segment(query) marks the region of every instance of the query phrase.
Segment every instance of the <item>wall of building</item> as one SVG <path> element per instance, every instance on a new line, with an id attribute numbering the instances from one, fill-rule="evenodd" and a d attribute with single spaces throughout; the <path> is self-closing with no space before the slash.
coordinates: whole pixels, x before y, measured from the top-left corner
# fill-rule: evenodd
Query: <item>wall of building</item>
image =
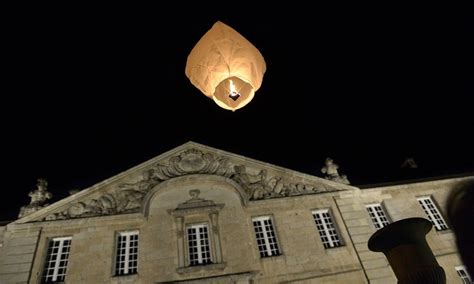
<path id="1" fill-rule="evenodd" d="M 392 222 L 407 218 L 416 217 L 428 218 L 418 202 L 416 198 L 423 197 L 431 197 L 446 222 L 449 227 L 449 222 L 446 212 L 447 201 L 450 191 L 462 182 L 468 179 L 474 179 L 471 177 L 465 178 L 455 178 L 390 186 L 376 187 L 361 190 L 361 196 L 360 200 L 362 204 L 377 203 L 382 203 L 389 217 Z M 453 232 L 450 228 L 446 230 L 438 231 L 433 227 L 426 237 L 428 244 L 432 250 L 440 266 L 442 266 L 446 272 L 448 283 L 459 283 L 460 279 L 455 270 L 455 266 L 462 265 L 455 242 L 455 236 Z M 375 232 L 375 228 L 370 224 L 373 232 Z"/>
<path id="2" fill-rule="evenodd" d="M 270 199 L 246 202 L 239 192 L 238 186 L 225 178 L 206 175 L 193 175 L 172 179 L 159 185 L 147 201 L 147 208 L 140 213 L 8 225 L 2 242 L 0 228 L 0 240 L 4 245 L 0 250 L 0 283 L 40 283 L 48 242 L 52 237 L 73 236 L 66 279 L 68 283 L 161 283 L 190 280 L 186 283 L 205 279 L 206 283 L 317 283 L 396 283 L 396 279 L 383 254 L 369 251 L 366 243 L 375 230 L 365 207 L 367 203 L 382 202 L 392 222 L 415 216 L 427 218 L 415 198 L 422 196 L 431 196 L 445 214 L 446 199 L 451 188 L 462 180 L 456 179 L 390 186 Z M 219 241 L 222 258 L 221 265 L 199 266 L 192 269 L 179 269 L 178 242 L 179 232 L 175 217 L 171 213 L 178 205 L 190 200 L 189 191 L 199 188 L 201 198 L 222 206 L 218 214 L 217 235 L 213 236 L 212 242 Z M 139 263 L 138 274 L 118 277 L 114 275 L 115 238 L 118 231 L 139 230 Z M 444 267 L 449 283 L 460 283 L 454 267 L 462 264 L 457 254 L 453 233 L 449 230 L 436 232 L 433 228 L 426 238 L 440 265 Z M 282 255 L 273 257 L 261 258 L 257 248 L 252 218 L 265 215 L 272 216 Z M 311 210 L 330 208 L 344 245 L 336 248 L 325 249 L 315 225 Z M 184 223 L 196 223 L 208 220 L 205 213 L 191 210 L 184 218 Z"/>
<path id="3" fill-rule="evenodd" d="M 3 243 L 3 250 L 0 259 L 0 283 L 27 283 L 31 272 L 31 268 L 34 261 L 34 257 L 37 246 L 41 228 L 37 226 L 19 226 L 19 227 L 7 225 L 7 230 L 5 231 Z"/>
<path id="4" fill-rule="evenodd" d="M 0 254 L 1 256 L 3 251 L 4 245 L 4 236 L 6 228 L 5 226 L 0 226 Z"/>

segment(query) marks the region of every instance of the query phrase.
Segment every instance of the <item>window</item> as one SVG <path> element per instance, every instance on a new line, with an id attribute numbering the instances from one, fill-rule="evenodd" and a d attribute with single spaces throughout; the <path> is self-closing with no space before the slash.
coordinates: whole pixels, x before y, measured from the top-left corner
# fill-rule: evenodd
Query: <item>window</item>
<path id="1" fill-rule="evenodd" d="M 221 246 L 219 223 L 219 213 L 225 204 L 216 204 L 211 200 L 207 200 L 203 198 L 199 198 L 200 193 L 200 189 L 192 189 L 188 191 L 191 199 L 177 205 L 174 210 L 168 210 L 168 213 L 174 217 L 176 232 L 178 265 L 177 272 L 180 274 L 193 273 L 199 271 L 218 271 L 225 268 L 226 264 L 223 260 Z"/>
<path id="2" fill-rule="evenodd" d="M 389 224 L 389 222 L 386 214 L 381 204 L 370 204 L 365 206 L 376 229 L 380 229 Z"/>
<path id="3" fill-rule="evenodd" d="M 128 231 L 126 232 L 120 232 L 117 234 L 116 247 L 115 273 L 116 276 L 123 275 L 133 274 L 137 273 L 138 263 L 138 240 L 139 235 L 138 231 Z"/>
<path id="4" fill-rule="evenodd" d="M 45 264 L 42 279 L 42 283 L 48 283 L 63 282 L 65 278 L 66 274 L 67 266 L 71 243 L 71 237 L 62 237 L 60 238 L 54 238 L 50 240 Z"/>
<path id="5" fill-rule="evenodd" d="M 339 237 L 333 222 L 329 209 L 323 209 L 321 210 L 317 210 L 312 212 L 314 219 L 317 228 L 325 248 L 329 248 L 338 247 L 342 245 L 341 241 Z"/>
<path id="6" fill-rule="evenodd" d="M 257 243 L 261 258 L 262 257 L 266 257 L 280 255 L 280 252 L 276 235 L 270 216 L 264 216 L 260 217 L 252 219 L 256 236 Z"/>
<path id="7" fill-rule="evenodd" d="M 422 208 L 425 212 L 430 220 L 438 231 L 448 229 L 448 228 L 438 209 L 430 197 L 421 197 L 423 198 L 418 198 L 418 201 Z"/>
<path id="8" fill-rule="evenodd" d="M 201 224 L 197 225 L 193 225 L 187 226 L 188 253 L 188 257 L 190 266 L 203 265 L 207 264 L 212 263 L 211 259 L 210 244 L 207 224 Z"/>
<path id="9" fill-rule="evenodd" d="M 463 282 L 465 284 L 472 284 L 472 281 L 469 274 L 468 275 L 467 271 L 464 266 L 457 266 L 455 268 L 459 276 Z"/>

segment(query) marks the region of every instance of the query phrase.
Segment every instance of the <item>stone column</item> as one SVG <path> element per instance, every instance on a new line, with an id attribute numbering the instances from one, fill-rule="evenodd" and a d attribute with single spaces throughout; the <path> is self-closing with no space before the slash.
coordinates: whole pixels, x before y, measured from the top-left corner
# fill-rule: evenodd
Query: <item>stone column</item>
<path id="1" fill-rule="evenodd" d="M 177 237 L 178 255 L 178 267 L 184 267 L 185 265 L 185 252 L 184 233 L 185 235 L 184 228 L 184 218 L 182 217 L 175 217 L 175 221 L 177 233 Z"/>
<path id="2" fill-rule="evenodd" d="M 213 238 L 215 243 L 214 250 L 215 263 L 219 263 L 223 262 L 222 258 L 221 247 L 220 237 L 219 233 L 218 214 L 217 212 L 213 212 L 209 214 L 210 216 L 212 228 Z"/>

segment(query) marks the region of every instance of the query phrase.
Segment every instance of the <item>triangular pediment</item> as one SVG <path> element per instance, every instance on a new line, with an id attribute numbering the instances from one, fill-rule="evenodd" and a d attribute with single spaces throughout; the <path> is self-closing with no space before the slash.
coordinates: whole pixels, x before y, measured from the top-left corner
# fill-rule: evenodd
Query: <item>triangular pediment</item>
<path id="1" fill-rule="evenodd" d="M 46 207 L 25 217 L 18 219 L 15 223 L 56 220 L 97 216 L 140 212 L 145 197 L 152 188 L 165 181 L 187 175 L 202 174 L 222 176 L 238 184 L 243 190 L 246 201 L 250 202 L 265 199 L 279 198 L 300 195 L 324 193 L 358 188 L 276 166 L 193 142 L 188 142 L 117 175 L 92 186 Z"/>

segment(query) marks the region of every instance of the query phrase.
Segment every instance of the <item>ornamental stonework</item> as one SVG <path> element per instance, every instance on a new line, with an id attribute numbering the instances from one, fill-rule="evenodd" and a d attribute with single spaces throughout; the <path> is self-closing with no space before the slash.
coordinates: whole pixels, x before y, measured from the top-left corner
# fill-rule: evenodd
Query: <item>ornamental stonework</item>
<path id="1" fill-rule="evenodd" d="M 136 182 L 119 184 L 110 192 L 104 194 L 99 197 L 75 203 L 62 211 L 45 216 L 45 220 L 55 220 L 127 213 L 139 212 L 145 197 L 154 187 L 164 181 L 177 177 L 194 174 L 204 174 L 221 176 L 230 179 L 240 185 L 244 191 L 246 200 L 251 201 L 300 195 L 323 193 L 343 190 L 321 183 L 316 184 L 296 183 L 287 182 L 283 176 L 268 175 L 266 168 L 261 170 L 255 175 L 248 171 L 246 165 L 231 163 L 227 157 L 217 156 L 211 153 L 206 153 L 193 148 L 184 151 L 177 155 L 170 158 L 167 163 L 156 163 L 142 173 Z"/>

